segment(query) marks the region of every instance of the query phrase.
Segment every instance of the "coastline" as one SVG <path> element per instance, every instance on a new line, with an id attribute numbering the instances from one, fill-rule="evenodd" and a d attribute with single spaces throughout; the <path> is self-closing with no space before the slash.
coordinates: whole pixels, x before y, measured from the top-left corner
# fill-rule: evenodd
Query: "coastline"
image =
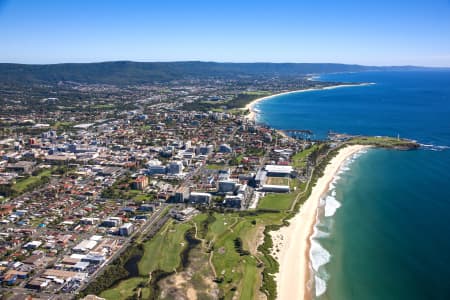
<path id="1" fill-rule="evenodd" d="M 310 284 L 310 259 L 309 254 L 311 242 L 310 240 L 317 220 L 317 210 L 319 206 L 320 199 L 328 190 L 330 184 L 344 162 L 355 153 L 370 147 L 362 145 L 352 145 L 341 149 L 335 157 L 330 162 L 325 169 L 323 176 L 318 179 L 311 192 L 311 194 L 302 206 L 297 214 L 290 220 L 290 224 L 281 228 L 277 231 L 271 232 L 274 248 L 272 252 L 273 257 L 277 260 L 280 266 L 275 278 L 277 285 L 277 299 L 312 299 L 312 290 Z"/>
<path id="2" fill-rule="evenodd" d="M 366 86 L 376 84 L 374 83 L 356 83 L 354 84 L 340 84 L 336 85 L 317 88 L 311 88 L 291 91 L 283 92 L 264 97 L 258 98 L 245 105 L 244 110 L 248 110 L 249 112 L 246 116 L 247 119 L 254 121 L 256 121 L 256 116 L 258 112 L 255 109 L 255 105 L 265 100 L 275 97 L 283 95 L 298 93 L 312 91 L 328 90 L 333 89 L 345 87 L 351 87 Z"/>

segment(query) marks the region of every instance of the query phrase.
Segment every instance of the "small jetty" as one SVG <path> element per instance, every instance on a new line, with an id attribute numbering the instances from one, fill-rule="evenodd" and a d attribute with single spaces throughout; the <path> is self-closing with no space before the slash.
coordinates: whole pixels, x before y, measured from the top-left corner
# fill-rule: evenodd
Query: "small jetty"
<path id="1" fill-rule="evenodd" d="M 313 131 L 304 129 L 288 129 L 282 131 L 284 132 L 291 137 L 298 139 L 306 140 L 310 140 L 314 135 Z"/>

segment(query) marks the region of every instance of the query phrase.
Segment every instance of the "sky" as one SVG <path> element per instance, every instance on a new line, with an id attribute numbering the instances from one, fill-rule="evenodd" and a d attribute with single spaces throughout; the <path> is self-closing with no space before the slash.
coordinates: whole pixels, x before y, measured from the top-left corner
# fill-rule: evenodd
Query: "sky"
<path id="1" fill-rule="evenodd" d="M 410 65 L 450 67 L 450 0 L 276 0 L 149 0 L 145 1 L 135 0 L 0 0 L 0 62 L 30 63 L 43 64 L 49 63 L 127 60 L 140 61 L 179 61 L 194 60 L 228 62 L 329 62 L 371 65 Z"/>

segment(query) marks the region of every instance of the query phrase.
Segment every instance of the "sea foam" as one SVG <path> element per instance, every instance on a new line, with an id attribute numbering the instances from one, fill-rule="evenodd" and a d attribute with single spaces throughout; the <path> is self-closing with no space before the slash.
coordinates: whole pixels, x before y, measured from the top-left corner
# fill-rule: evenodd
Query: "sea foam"
<path id="1" fill-rule="evenodd" d="M 328 232 L 322 231 L 318 229 L 317 230 L 317 226 L 314 230 L 314 238 L 324 238 L 329 236 L 330 234 Z"/>
<path id="2" fill-rule="evenodd" d="M 324 294 L 327 288 L 327 285 L 325 280 L 316 275 L 314 278 L 315 284 L 315 296 L 318 297 Z"/>
<path id="3" fill-rule="evenodd" d="M 311 241 L 310 253 L 311 261 L 311 265 L 314 271 L 318 272 L 319 268 L 329 262 L 331 257 L 330 253 L 318 242 L 313 239 Z"/>
<path id="4" fill-rule="evenodd" d="M 341 178 L 341 175 L 351 170 L 350 166 L 358 157 L 367 152 L 367 149 L 354 154 L 345 161 L 340 168 L 329 185 L 328 192 L 325 197 L 321 197 L 319 204 L 320 208 L 317 221 L 313 229 L 313 233 L 310 239 L 311 243 L 310 250 L 310 261 L 313 273 L 315 294 L 316 298 L 322 295 L 327 291 L 327 283 L 329 276 L 324 266 L 330 262 L 331 258 L 331 254 L 320 244 L 319 239 L 330 237 L 330 233 L 333 223 L 333 218 L 331 218 L 342 205 L 337 199 L 336 185 Z M 327 231 L 319 230 L 321 228 Z M 320 218 L 321 214 L 324 218 Z"/>
<path id="5" fill-rule="evenodd" d="M 449 150 L 450 148 L 450 146 L 442 145 L 424 144 L 420 144 L 421 148 L 422 148 L 426 150 L 437 151 L 442 151 Z"/>
<path id="6" fill-rule="evenodd" d="M 324 217 L 330 217 L 334 215 L 339 207 L 341 207 L 341 203 L 339 201 L 338 202 L 334 196 L 327 196 L 325 199 Z"/>

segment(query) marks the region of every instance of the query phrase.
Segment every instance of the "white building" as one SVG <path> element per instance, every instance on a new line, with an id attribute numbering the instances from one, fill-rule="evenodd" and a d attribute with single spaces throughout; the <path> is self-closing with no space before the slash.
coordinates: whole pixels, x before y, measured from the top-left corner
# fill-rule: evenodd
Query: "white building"
<path id="1" fill-rule="evenodd" d="M 208 193 L 196 192 L 191 192 L 189 198 L 189 202 L 193 204 L 210 204 L 212 197 L 212 195 Z"/>
<path id="2" fill-rule="evenodd" d="M 293 167 L 292 166 L 280 165 L 267 165 L 266 164 L 265 169 L 267 172 L 267 176 L 280 177 L 286 177 L 290 175 L 293 171 Z"/>
<path id="3" fill-rule="evenodd" d="M 134 230 L 133 224 L 131 223 L 124 223 L 119 229 L 119 235 L 123 236 L 127 236 L 131 235 Z"/>
<path id="4" fill-rule="evenodd" d="M 84 240 L 79 243 L 79 244 L 72 248 L 72 251 L 78 253 L 86 253 L 93 249 L 97 244 L 97 242 L 92 240 Z"/>

